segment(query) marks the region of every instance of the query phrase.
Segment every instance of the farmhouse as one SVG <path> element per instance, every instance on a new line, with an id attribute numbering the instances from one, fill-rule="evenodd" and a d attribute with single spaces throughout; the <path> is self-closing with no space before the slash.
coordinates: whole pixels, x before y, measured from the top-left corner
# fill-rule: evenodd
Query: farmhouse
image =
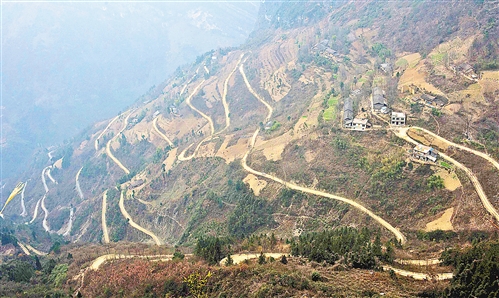
<path id="1" fill-rule="evenodd" d="M 387 74 L 391 74 L 393 70 L 392 71 L 392 67 L 391 64 L 387 63 L 382 63 L 384 64 L 380 64 L 380 69 Z"/>
<path id="2" fill-rule="evenodd" d="M 352 130 L 363 131 L 366 129 L 371 127 L 371 125 L 367 119 L 354 118 L 352 122 L 351 127 Z"/>
<path id="3" fill-rule="evenodd" d="M 145 181 L 143 179 L 139 179 L 139 180 L 134 181 L 130 183 L 129 188 L 130 189 L 131 189 L 141 186 Z"/>
<path id="4" fill-rule="evenodd" d="M 349 128 L 351 125 L 354 118 L 353 107 L 353 103 L 351 98 L 346 98 L 344 102 L 343 118 L 344 122 L 344 126 Z"/>
<path id="5" fill-rule="evenodd" d="M 396 112 L 392 112 L 391 116 L 391 120 L 390 124 L 396 126 L 404 126 L 406 123 L 406 116 L 404 113 Z"/>
<path id="6" fill-rule="evenodd" d="M 438 154 L 435 149 L 434 149 L 430 147 L 419 144 L 413 150 L 413 157 L 422 160 L 435 162 L 438 156 Z"/>
<path id="7" fill-rule="evenodd" d="M 381 109 L 386 110 L 387 106 L 386 100 L 383 94 L 383 92 L 381 88 L 379 87 L 374 87 L 373 90 L 372 95 L 373 107 L 373 111 L 378 113 L 383 111 Z"/>

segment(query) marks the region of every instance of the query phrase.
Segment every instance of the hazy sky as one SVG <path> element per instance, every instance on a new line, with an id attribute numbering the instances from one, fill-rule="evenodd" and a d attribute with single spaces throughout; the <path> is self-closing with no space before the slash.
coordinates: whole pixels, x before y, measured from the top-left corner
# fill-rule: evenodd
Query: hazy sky
<path id="1" fill-rule="evenodd" d="M 93 122 L 111 117 L 145 93 L 152 86 L 162 82 L 181 64 L 192 63 L 197 55 L 218 47 L 237 46 L 243 43 L 255 25 L 259 2 L 199 2 L 80 2 L 2 3 L 2 159 L 4 176 L 12 170 L 11 167 L 23 162 L 36 146 L 44 147 L 58 143 L 73 136 Z"/>

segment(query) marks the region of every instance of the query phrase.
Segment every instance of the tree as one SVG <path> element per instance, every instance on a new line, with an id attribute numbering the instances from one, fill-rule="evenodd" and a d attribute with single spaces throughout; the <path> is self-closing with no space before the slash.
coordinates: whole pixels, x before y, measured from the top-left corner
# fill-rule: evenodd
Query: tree
<path id="1" fill-rule="evenodd" d="M 286 265 L 288 262 L 288 261 L 285 255 L 282 255 L 280 262 L 281 262 L 281 263 Z"/>
<path id="2" fill-rule="evenodd" d="M 262 251 L 260 255 L 259 254 L 258 262 L 261 266 L 262 265 L 266 263 L 266 258 L 264 254 L 263 253 Z"/>
<path id="3" fill-rule="evenodd" d="M 230 254 L 227 254 L 227 258 L 225 262 L 225 266 L 229 266 L 233 265 L 233 260 Z"/>

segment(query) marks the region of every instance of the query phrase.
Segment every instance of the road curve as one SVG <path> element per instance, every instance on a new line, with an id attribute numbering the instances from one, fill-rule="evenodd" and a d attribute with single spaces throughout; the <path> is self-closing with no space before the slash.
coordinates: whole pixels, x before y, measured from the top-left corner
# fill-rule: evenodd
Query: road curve
<path id="1" fill-rule="evenodd" d="M 44 256 L 48 254 L 47 253 L 40 251 L 36 249 L 30 245 L 29 244 L 25 244 L 26 248 L 38 255 L 40 256 Z"/>
<path id="2" fill-rule="evenodd" d="M 122 170 L 127 174 L 131 173 L 130 172 L 116 157 L 112 154 L 110 146 L 111 142 L 115 139 L 126 129 L 128 122 L 128 120 L 131 115 L 133 111 L 130 111 L 130 112 L 127 116 L 124 121 L 124 124 L 122 128 L 117 135 L 110 139 L 106 145 L 106 153 Z"/>
<path id="3" fill-rule="evenodd" d="M 49 190 L 46 182 L 45 175 L 45 171 L 52 166 L 48 166 L 46 167 L 42 170 L 42 172 L 41 177 L 42 181 L 45 191 L 45 193 L 48 193 Z"/>
<path id="4" fill-rule="evenodd" d="M 487 197 L 482 187 L 475 174 L 468 168 L 454 159 L 447 155 L 439 151 L 439 156 L 455 165 L 455 166 L 463 171 L 467 174 L 475 189 L 479 197 L 487 211 L 499 222 L 499 214 L 490 202 Z M 393 130 L 396 136 L 403 139 L 412 144 L 419 145 L 419 143 L 406 134 L 409 128 L 401 128 L 399 129 L 395 129 Z M 455 144 L 440 137 L 439 139 L 450 144 Z"/>
<path id="5" fill-rule="evenodd" d="M 160 116 L 159 114 L 158 116 L 154 118 L 153 123 L 153 127 L 156 132 L 164 139 L 166 140 L 171 147 L 175 146 L 174 145 L 170 139 L 164 134 L 160 131 L 157 125 L 157 121 Z"/>
<path id="6" fill-rule="evenodd" d="M 199 88 L 204 84 L 205 80 L 203 79 L 201 83 L 195 87 L 195 88 L 191 94 L 187 97 L 186 102 L 187 104 L 190 108 L 198 113 L 209 122 L 210 127 L 211 131 L 211 135 L 215 134 L 214 133 L 214 124 L 211 118 L 202 112 L 192 105 L 191 101 L 192 97 L 196 94 Z"/>
<path id="7" fill-rule="evenodd" d="M 83 200 L 84 200 L 84 195 L 81 189 L 79 182 L 79 177 L 81 172 L 83 168 L 83 166 L 77 173 L 76 177 L 75 178 L 76 189 L 78 193 L 80 198 Z"/>
<path id="8" fill-rule="evenodd" d="M 492 163 L 492 164 L 499 172 L 499 163 L 491 157 L 485 153 L 475 150 L 472 149 L 462 145 L 454 143 L 430 131 L 424 128 L 413 126 L 411 128 L 417 129 L 421 130 L 430 135 L 436 138 L 441 141 L 446 143 L 452 146 L 471 153 L 481 157 Z"/>
<path id="9" fill-rule="evenodd" d="M 48 168 L 46 172 L 47 177 L 49 177 L 49 179 L 53 182 L 51 183 L 58 184 L 56 180 L 52 177 L 51 172 L 52 166 Z"/>
<path id="10" fill-rule="evenodd" d="M 225 128 L 220 131 L 219 133 L 220 133 L 226 130 L 230 125 L 230 118 L 229 113 L 230 115 L 229 107 L 227 102 L 228 84 L 230 79 L 238 68 L 245 54 L 246 53 L 242 53 L 236 65 L 226 79 L 224 83 L 224 87 L 222 97 L 222 103 L 224 108 L 225 114 L 226 124 Z"/>
<path id="11" fill-rule="evenodd" d="M 98 151 L 98 147 L 99 143 L 98 141 L 104 134 L 109 128 L 120 116 L 121 115 L 118 115 L 109 122 L 109 123 L 100 134 L 95 140 L 94 143 L 95 150 Z"/>
<path id="12" fill-rule="evenodd" d="M 21 203 L 22 211 L 20 215 L 20 216 L 25 217 L 28 215 L 27 210 L 26 212 L 25 201 L 25 191 L 27 183 L 29 180 L 25 182 L 25 185 L 21 193 Z"/>
<path id="13" fill-rule="evenodd" d="M 106 243 L 110 243 L 110 239 L 109 237 L 106 219 L 107 203 L 107 192 L 106 190 L 103 194 L 102 207 L 102 212 L 101 217 L 103 234 L 104 242 Z"/>
<path id="14" fill-rule="evenodd" d="M 250 84 L 248 80 L 244 71 L 244 63 L 239 66 L 239 70 L 248 89 L 253 96 L 254 96 L 262 103 L 266 106 L 269 112 L 265 120 L 265 123 L 269 121 L 271 117 L 273 112 L 273 108 L 258 94 L 256 93 Z"/>
<path id="15" fill-rule="evenodd" d="M 362 205 L 352 200 L 320 191 L 299 186 L 285 181 L 281 179 L 271 175 L 254 170 L 247 165 L 247 158 L 254 146 L 260 129 L 258 128 L 254 133 L 248 150 L 245 154 L 241 162 L 244 169 L 252 174 L 272 180 L 292 189 L 336 200 L 346 203 L 365 213 L 382 225 L 395 235 L 395 236 L 402 244 L 406 242 L 406 237 L 397 229 L 380 217 Z M 265 122 L 269 121 L 272 115 L 273 111 L 272 107 L 253 90 L 247 79 L 243 67 L 242 63 L 239 68 L 248 89 L 254 96 L 266 106 L 269 111 Z"/>
<path id="16" fill-rule="evenodd" d="M 52 233 L 48 224 L 47 217 L 48 219 L 48 213 L 49 213 L 46 207 L 44 201 L 45 203 L 46 194 L 45 194 L 42 199 L 41 202 L 41 207 L 44 212 L 44 219 L 43 217 L 42 225 L 45 231 L 51 233 Z"/>
<path id="17" fill-rule="evenodd" d="M 119 203 L 120 210 L 122 214 L 127 220 L 130 225 L 134 228 L 148 235 L 153 239 L 157 246 L 161 246 L 161 242 L 160 240 L 155 234 L 148 230 L 135 223 L 128 212 L 126 210 L 124 204 L 124 193 L 122 190 Z"/>
<path id="18" fill-rule="evenodd" d="M 38 214 L 39 204 L 40 206 L 41 199 L 39 199 L 36 204 L 32 220 L 28 223 L 30 224 L 33 223 L 36 219 Z"/>
<path id="19" fill-rule="evenodd" d="M 62 234 L 64 236 L 69 236 L 69 235 L 71 231 L 75 215 L 74 214 L 74 208 L 72 207 L 70 207 L 70 211 L 69 220 L 66 229 Z"/>

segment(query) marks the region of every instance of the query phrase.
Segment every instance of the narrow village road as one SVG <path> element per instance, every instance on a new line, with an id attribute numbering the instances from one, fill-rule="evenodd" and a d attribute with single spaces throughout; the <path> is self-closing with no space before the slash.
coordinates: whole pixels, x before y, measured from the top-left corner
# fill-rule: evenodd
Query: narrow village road
<path id="1" fill-rule="evenodd" d="M 449 145 L 479 156 L 487 160 L 488 161 L 499 171 L 499 162 L 498 162 L 494 159 L 485 153 L 475 150 L 459 144 L 454 143 L 424 128 L 414 126 L 410 128 L 418 129 L 445 143 L 449 144 Z M 408 129 L 407 127 L 406 130 Z"/>
<path id="2" fill-rule="evenodd" d="M 95 140 L 94 143 L 95 150 L 98 151 L 99 140 L 109 128 L 118 118 L 119 120 L 120 115 L 118 115 L 109 122 L 109 123 L 100 134 Z"/>
<path id="3" fill-rule="evenodd" d="M 133 109 L 127 116 L 124 121 L 123 127 L 122 128 L 119 132 L 119 133 L 109 140 L 106 146 L 106 153 L 113 161 L 116 164 L 127 174 L 128 174 L 131 172 L 112 154 L 111 149 L 111 145 L 110 147 L 111 142 L 115 140 L 118 136 L 119 137 L 122 132 L 126 129 L 128 122 L 128 120 L 131 115 L 133 111 Z"/>
<path id="4" fill-rule="evenodd" d="M 148 230 L 135 223 L 128 212 L 126 210 L 124 204 L 124 193 L 122 190 L 119 203 L 120 210 L 122 214 L 127 220 L 130 225 L 134 228 L 148 235 L 153 239 L 157 246 L 161 246 L 161 242 L 160 240 L 155 234 Z"/>
<path id="5" fill-rule="evenodd" d="M 468 168 L 454 159 L 447 155 L 439 151 L 439 156 L 455 165 L 458 168 L 465 172 L 474 186 L 477 193 L 479 197 L 487 211 L 499 222 L 499 214 L 490 202 L 487 197 L 482 187 L 475 174 Z M 410 143 L 415 145 L 419 145 L 419 143 L 410 137 L 406 132 L 410 129 L 406 127 L 393 130 L 396 136 L 405 140 Z M 453 145 L 454 143 L 448 141 L 438 136 L 438 139 L 449 144 Z M 474 153 L 474 149 L 468 152 Z"/>
<path id="6" fill-rule="evenodd" d="M 153 123 L 153 127 L 156 132 L 165 140 L 166 140 L 171 147 L 175 146 L 174 145 L 170 139 L 163 133 L 160 131 L 157 125 L 157 121 L 160 116 L 159 114 L 158 116 L 154 118 Z"/>
<path id="7" fill-rule="evenodd" d="M 102 205 L 102 209 L 101 218 L 103 234 L 104 242 L 106 243 L 110 243 L 110 239 L 109 237 L 106 219 L 107 203 L 107 192 L 106 190 L 103 194 Z"/>

